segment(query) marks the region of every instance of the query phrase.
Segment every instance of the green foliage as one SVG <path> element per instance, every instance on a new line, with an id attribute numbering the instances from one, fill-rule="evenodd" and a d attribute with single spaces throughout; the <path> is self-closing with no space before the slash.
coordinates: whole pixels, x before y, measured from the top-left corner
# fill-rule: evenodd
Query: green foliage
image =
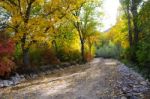
<path id="1" fill-rule="evenodd" d="M 131 30 L 128 28 L 132 35 L 132 41 L 131 39 L 132 44 L 130 44 L 130 47 L 125 49 L 124 58 L 128 61 L 132 62 L 137 65 L 135 66 L 145 77 L 150 79 L 150 11 L 149 13 L 150 5 L 150 0 L 145 1 L 141 0 L 136 0 L 138 1 L 132 2 L 135 0 L 120 0 L 126 16 L 126 20 L 127 18 L 129 22 L 129 17 L 127 17 L 127 11 L 129 15 L 131 14 L 133 16 L 130 18 L 131 24 Z M 125 25 L 128 26 L 129 24 L 129 23 Z M 128 10 L 129 10 L 130 10 L 129 13 Z M 129 9 L 128 8 L 129 6 Z"/>
<path id="2" fill-rule="evenodd" d="M 109 44 L 105 44 L 102 46 L 98 48 L 100 49 L 97 49 L 96 54 L 96 56 L 100 57 L 109 58 L 119 58 L 121 53 L 121 47 L 111 43 L 111 41 Z"/>
<path id="3" fill-rule="evenodd" d="M 34 65 L 38 66 L 43 64 L 41 63 L 42 61 L 42 55 L 44 51 L 44 49 L 39 47 L 35 45 L 31 47 L 29 52 L 31 64 Z"/>
<path id="4" fill-rule="evenodd" d="M 61 59 L 59 60 L 63 62 L 66 61 L 71 61 L 69 62 L 74 61 L 79 62 L 81 59 L 80 52 L 77 50 L 72 50 L 74 51 L 70 50 L 70 51 L 63 49 L 64 50 L 59 50 L 58 53 L 59 53 L 58 58 Z"/>
<path id="5" fill-rule="evenodd" d="M 141 42 L 140 44 L 139 42 L 139 47 L 136 54 L 137 54 L 137 58 L 140 65 L 145 66 L 143 65 L 147 66 L 146 65 L 148 66 L 150 66 L 150 49 L 149 51 L 150 47 L 150 43 L 145 42 Z M 150 68 L 150 67 L 149 67 L 149 68 Z"/>
<path id="6" fill-rule="evenodd" d="M 21 61 L 22 57 L 22 53 L 21 46 L 20 44 L 16 44 L 15 49 L 14 56 L 16 64 L 21 65 L 22 65 L 22 59 Z"/>

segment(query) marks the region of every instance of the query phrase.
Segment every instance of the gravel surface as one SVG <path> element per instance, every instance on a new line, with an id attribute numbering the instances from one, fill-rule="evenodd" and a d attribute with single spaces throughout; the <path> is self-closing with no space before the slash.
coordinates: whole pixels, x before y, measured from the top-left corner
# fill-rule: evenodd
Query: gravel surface
<path id="1" fill-rule="evenodd" d="M 123 64 L 118 61 L 113 59 L 108 59 L 96 58 L 92 61 L 84 65 L 79 65 L 73 66 L 59 70 L 57 70 L 52 73 L 48 75 L 44 75 L 33 80 L 27 81 L 15 86 L 4 88 L 0 88 L 0 99 L 150 99 L 150 89 L 149 82 L 147 81 L 137 73 L 127 67 Z"/>

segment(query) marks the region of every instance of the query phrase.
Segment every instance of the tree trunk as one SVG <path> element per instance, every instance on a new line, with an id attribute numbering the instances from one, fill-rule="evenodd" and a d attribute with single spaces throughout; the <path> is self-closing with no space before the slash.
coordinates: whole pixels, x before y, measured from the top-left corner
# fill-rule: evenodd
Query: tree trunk
<path id="1" fill-rule="evenodd" d="M 82 39 L 80 39 L 81 45 L 81 52 L 82 62 L 85 62 L 85 53 L 84 50 L 85 52 L 84 48 L 85 50 L 84 44 L 84 40 Z"/>
<path id="2" fill-rule="evenodd" d="M 23 52 L 23 62 L 24 66 L 29 67 L 30 65 L 29 53 L 29 49 L 24 49 Z"/>
<path id="3" fill-rule="evenodd" d="M 29 56 L 29 48 L 27 48 L 29 47 L 25 48 L 26 37 L 26 34 L 24 34 L 22 40 L 21 41 L 22 45 L 20 46 L 22 46 L 23 58 L 23 65 L 27 67 L 29 67 L 30 63 Z"/>
<path id="4" fill-rule="evenodd" d="M 131 27 L 131 18 L 129 10 L 131 10 L 129 8 L 129 4 L 127 7 L 127 12 L 128 24 L 128 35 L 130 47 L 131 48 L 133 44 L 133 40 Z"/>
<path id="5" fill-rule="evenodd" d="M 92 54 L 92 45 L 89 41 L 89 50 L 91 56 Z"/>
<path id="6" fill-rule="evenodd" d="M 85 57 L 84 58 L 85 55 L 85 51 L 84 53 L 85 49 L 84 51 L 85 47 L 84 44 L 85 42 L 83 37 L 82 36 L 82 32 L 80 28 L 79 23 L 78 23 L 77 27 L 79 35 L 81 47 L 81 56 L 82 60 L 81 58 L 82 62 L 86 62 Z"/>
<path id="7" fill-rule="evenodd" d="M 138 2 L 136 2 L 133 0 L 132 0 L 132 4 L 131 11 L 133 18 L 133 24 L 134 28 L 133 26 L 134 30 L 133 28 L 134 32 L 134 45 L 136 46 L 139 40 L 139 35 L 138 22 L 138 18 L 137 5 L 138 7 L 137 3 Z"/>
<path id="8" fill-rule="evenodd" d="M 24 33 L 22 38 L 21 41 L 22 45 L 23 57 L 23 65 L 27 67 L 31 66 L 30 65 L 29 52 L 29 45 L 28 47 L 24 47 L 27 45 L 25 45 L 26 41 L 26 33 Z M 30 17 L 30 14 L 33 2 L 35 2 L 35 0 L 30 0 L 30 2 L 28 4 L 25 14 L 24 18 L 25 28 L 24 26 L 25 30 Z"/>
<path id="9" fill-rule="evenodd" d="M 58 51 L 57 44 L 55 40 L 53 40 L 52 43 L 56 57 L 59 58 Z"/>
<path id="10" fill-rule="evenodd" d="M 139 40 L 139 31 L 137 23 L 138 19 L 137 21 L 137 14 L 134 15 L 135 18 L 133 18 L 134 31 L 134 43 L 136 46 Z"/>

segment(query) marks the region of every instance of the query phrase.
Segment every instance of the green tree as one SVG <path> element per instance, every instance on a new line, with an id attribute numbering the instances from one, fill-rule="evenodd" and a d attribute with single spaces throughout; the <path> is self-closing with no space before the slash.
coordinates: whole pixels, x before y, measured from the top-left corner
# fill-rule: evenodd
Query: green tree
<path id="1" fill-rule="evenodd" d="M 97 16 L 95 15 L 100 15 L 100 12 L 95 12 L 97 7 L 101 7 L 101 1 L 98 0 L 97 2 L 97 0 L 93 1 L 92 0 L 88 0 L 88 1 L 83 2 L 80 7 L 79 10 L 76 11 L 72 14 L 79 19 L 77 20 L 79 21 L 74 21 L 73 23 L 78 32 L 80 40 L 81 48 L 81 53 L 82 61 L 84 62 L 86 61 L 84 55 L 85 57 L 85 44 L 87 39 L 89 47 L 90 51 L 93 43 L 93 42 L 88 41 L 90 40 L 89 38 L 91 35 L 91 39 L 94 35 L 95 37 L 95 42 L 96 40 L 97 31 L 96 33 L 96 27 L 98 24 L 98 22 L 93 18 Z"/>

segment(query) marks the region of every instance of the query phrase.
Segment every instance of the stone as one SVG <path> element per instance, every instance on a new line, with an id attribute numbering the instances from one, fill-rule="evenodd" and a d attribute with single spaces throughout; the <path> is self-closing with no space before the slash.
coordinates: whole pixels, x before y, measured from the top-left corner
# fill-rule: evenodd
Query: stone
<path id="1" fill-rule="evenodd" d="M 87 99 L 83 96 L 79 96 L 79 97 L 76 98 L 78 99 Z"/>
<path id="2" fill-rule="evenodd" d="M 140 92 L 139 88 L 133 88 L 133 91 L 139 93 Z"/>
<path id="3" fill-rule="evenodd" d="M 127 99 L 127 97 L 123 96 L 122 95 L 121 99 Z"/>
<path id="4" fill-rule="evenodd" d="M 11 85 L 13 85 L 13 81 L 9 80 L 8 79 L 8 84 Z"/>
<path id="5" fill-rule="evenodd" d="M 139 99 L 139 98 L 135 96 L 131 96 L 130 99 Z"/>
<path id="6" fill-rule="evenodd" d="M 141 85 L 147 85 L 147 82 L 145 81 L 140 82 Z"/>
<path id="7" fill-rule="evenodd" d="M 4 87 L 8 87 L 9 85 L 8 80 L 3 80 L 3 85 Z"/>
<path id="8" fill-rule="evenodd" d="M 14 85 L 19 84 L 20 83 L 20 79 L 19 79 L 16 77 L 11 77 L 11 81 L 12 80 Z"/>
<path id="9" fill-rule="evenodd" d="M 20 75 L 21 78 L 24 78 L 24 75 Z"/>
<path id="10" fill-rule="evenodd" d="M 20 75 L 20 81 L 25 81 L 26 80 L 24 75 Z"/>
<path id="11" fill-rule="evenodd" d="M 2 80 L 0 80 L 0 87 L 3 87 L 4 85 Z"/>
<path id="12" fill-rule="evenodd" d="M 127 87 L 123 87 L 122 90 L 125 91 L 127 90 Z"/>
<path id="13" fill-rule="evenodd" d="M 126 95 L 127 97 L 131 97 L 132 95 L 132 93 L 127 93 Z"/>
<path id="14" fill-rule="evenodd" d="M 67 62 L 60 64 L 64 67 L 70 66 L 71 64 Z"/>
<path id="15" fill-rule="evenodd" d="M 15 76 L 15 77 L 20 78 L 20 76 L 17 72 Z"/>
<path id="16" fill-rule="evenodd" d="M 36 78 L 37 76 L 38 75 L 34 74 L 33 73 L 32 78 Z M 46 73 L 45 72 L 45 74 L 46 74 Z"/>
<path id="17" fill-rule="evenodd" d="M 24 76 L 23 79 L 22 77 L 20 81 L 25 81 L 26 80 Z"/>

